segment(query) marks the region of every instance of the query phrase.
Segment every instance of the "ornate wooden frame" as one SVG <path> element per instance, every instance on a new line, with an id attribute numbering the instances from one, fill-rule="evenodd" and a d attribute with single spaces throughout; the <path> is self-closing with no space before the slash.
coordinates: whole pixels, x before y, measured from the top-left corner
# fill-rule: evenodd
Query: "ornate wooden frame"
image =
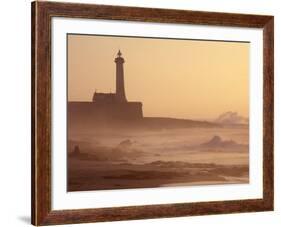
<path id="1" fill-rule="evenodd" d="M 37 1 L 32 3 L 32 225 L 44 225 L 78 223 L 156 218 L 229 213 L 267 211 L 272 211 L 274 206 L 273 140 L 274 88 L 273 76 L 274 64 L 274 16 L 269 16 L 221 13 L 162 9 L 142 8 L 84 4 L 46 2 Z M 189 203 L 154 205 L 90 209 L 69 210 L 51 211 L 51 204 L 51 37 L 51 17 L 87 18 L 134 21 L 169 23 L 194 24 L 259 28 L 263 28 L 263 53 L 264 79 L 263 130 L 264 134 L 263 139 L 263 199 L 258 199 Z"/>

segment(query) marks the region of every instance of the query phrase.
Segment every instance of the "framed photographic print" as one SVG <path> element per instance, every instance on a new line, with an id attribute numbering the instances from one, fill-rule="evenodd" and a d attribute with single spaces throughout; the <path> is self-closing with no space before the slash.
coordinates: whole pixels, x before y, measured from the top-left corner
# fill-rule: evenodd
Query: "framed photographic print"
<path id="1" fill-rule="evenodd" d="M 37 1 L 32 3 L 32 224 L 37 225 L 70 224 L 75 223 L 185 216 L 245 212 L 272 211 L 274 201 L 273 162 L 273 91 L 274 17 L 270 16 L 129 7 Z"/>

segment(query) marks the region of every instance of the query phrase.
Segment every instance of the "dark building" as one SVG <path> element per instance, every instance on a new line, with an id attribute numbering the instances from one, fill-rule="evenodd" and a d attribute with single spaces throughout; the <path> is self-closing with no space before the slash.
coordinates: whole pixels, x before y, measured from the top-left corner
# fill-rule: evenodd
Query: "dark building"
<path id="1" fill-rule="evenodd" d="M 113 121 L 135 120 L 143 118 L 142 107 L 142 102 L 128 102 L 126 98 L 125 92 L 124 77 L 124 70 L 123 65 L 125 61 L 119 49 L 116 59 L 115 57 L 116 69 L 116 93 L 104 93 L 94 92 L 92 102 L 68 102 L 68 120 L 70 124 L 89 123 L 101 122 L 106 121 L 112 122 Z"/>

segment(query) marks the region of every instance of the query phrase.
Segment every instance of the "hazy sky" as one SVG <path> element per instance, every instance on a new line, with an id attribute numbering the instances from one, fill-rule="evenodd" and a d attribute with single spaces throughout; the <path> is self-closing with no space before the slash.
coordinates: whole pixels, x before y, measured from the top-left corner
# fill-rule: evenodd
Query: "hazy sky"
<path id="1" fill-rule="evenodd" d="M 74 35 L 68 35 L 68 95 L 69 101 L 91 101 L 95 89 L 99 92 L 115 92 L 115 65 L 114 60 L 119 48 L 125 60 L 124 66 L 126 95 L 128 101 L 142 101 L 144 116 L 173 117 L 179 118 L 212 119 L 227 111 L 235 111 L 248 118 L 249 43 L 203 41 L 139 38 Z"/>

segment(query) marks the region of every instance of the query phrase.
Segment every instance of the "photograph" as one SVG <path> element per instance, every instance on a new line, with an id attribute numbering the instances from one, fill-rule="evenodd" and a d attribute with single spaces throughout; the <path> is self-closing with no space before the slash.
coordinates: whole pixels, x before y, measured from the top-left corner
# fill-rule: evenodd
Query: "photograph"
<path id="1" fill-rule="evenodd" d="M 250 42 L 245 41 L 189 39 L 150 37 L 138 37 L 67 33 L 67 188 L 67 192 L 82 191 L 128 189 L 235 184 L 249 184 L 249 94 Z"/>
<path id="2" fill-rule="evenodd" d="M 165 218 L 164 223 L 170 218 L 193 216 L 274 211 L 274 26 L 275 16 L 269 11 L 230 12 L 221 2 L 201 8 L 163 7 L 159 4 L 152 6 L 105 5 L 84 3 L 34 1 L 31 5 L 31 85 L 31 223 L 36 226 L 120 221 Z M 232 226 L 240 225 L 234 217 Z M 16 103 L 6 97 L 9 104 Z M 22 177 L 19 182 L 27 182 Z M 26 136 L 22 138 L 26 144 Z"/>

